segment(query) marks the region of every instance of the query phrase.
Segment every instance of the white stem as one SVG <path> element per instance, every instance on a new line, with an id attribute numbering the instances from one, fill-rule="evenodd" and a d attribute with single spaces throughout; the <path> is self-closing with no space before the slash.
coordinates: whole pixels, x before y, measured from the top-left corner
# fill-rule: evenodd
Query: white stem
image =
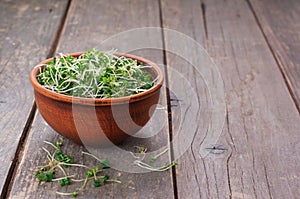
<path id="1" fill-rule="evenodd" d="M 71 176 L 67 176 L 59 178 L 52 179 L 52 181 L 59 181 L 63 179 L 75 177 L 75 175 L 69 175 Z"/>
<path id="2" fill-rule="evenodd" d="M 57 148 L 53 143 L 46 141 L 42 141 L 45 143 L 55 148 L 56 150 Z"/>

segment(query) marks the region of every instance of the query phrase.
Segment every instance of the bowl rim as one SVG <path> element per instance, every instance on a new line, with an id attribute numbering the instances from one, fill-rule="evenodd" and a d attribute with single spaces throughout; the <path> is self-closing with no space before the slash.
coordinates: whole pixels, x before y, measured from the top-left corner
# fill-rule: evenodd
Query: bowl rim
<path id="1" fill-rule="evenodd" d="M 39 84 L 37 80 L 37 76 L 40 72 L 40 68 L 44 66 L 48 62 L 52 61 L 53 57 L 46 59 L 42 61 L 37 65 L 32 68 L 30 74 L 30 81 L 34 89 L 34 92 L 38 92 L 40 94 L 50 98 L 58 101 L 76 104 L 82 105 L 95 106 L 109 106 L 113 105 L 126 104 L 139 101 L 147 98 L 155 94 L 160 89 L 163 84 L 164 78 L 164 74 L 162 70 L 158 66 L 158 65 L 151 61 L 142 57 L 130 54 L 122 53 L 113 53 L 118 56 L 122 56 L 136 60 L 140 61 L 153 67 L 149 68 L 157 75 L 158 75 L 158 79 L 154 85 L 148 90 L 140 93 L 128 96 L 121 97 L 115 98 L 86 98 L 66 95 L 55 92 L 48 89 Z M 77 57 L 85 52 L 76 52 L 74 53 L 70 53 L 65 56 L 71 55 Z"/>

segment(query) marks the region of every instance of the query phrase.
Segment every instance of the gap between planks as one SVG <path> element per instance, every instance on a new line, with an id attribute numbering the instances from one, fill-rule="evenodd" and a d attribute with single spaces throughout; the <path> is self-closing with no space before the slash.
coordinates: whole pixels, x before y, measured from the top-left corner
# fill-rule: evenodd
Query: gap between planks
<path id="1" fill-rule="evenodd" d="M 24 154 L 24 150 L 26 145 L 33 122 L 35 120 L 37 113 L 37 109 L 36 104 L 34 101 L 30 112 L 21 136 L 19 143 L 17 147 L 16 153 L 12 161 L 11 167 L 10 167 L 8 176 L 7 177 L 4 184 L 3 191 L 0 196 L 1 199 L 7 198 L 10 194 L 13 185 L 15 181 L 15 176 L 21 160 L 22 159 Z M 46 58 L 49 58 L 54 56 L 63 31 L 66 24 L 67 18 L 71 4 L 72 0 L 68 0 L 65 11 L 60 22 L 55 34 L 47 55 Z"/>
<path id="2" fill-rule="evenodd" d="M 34 102 L 30 112 L 21 136 L 19 143 L 17 147 L 16 152 L 11 165 L 7 176 L 3 187 L 3 191 L 1 194 L 0 198 L 6 198 L 10 193 L 15 177 L 16 171 L 19 166 L 20 160 L 22 159 L 24 148 L 27 142 L 28 137 L 28 133 L 30 130 L 34 119 L 36 114 L 36 106 L 35 102 Z"/>
<path id="3" fill-rule="evenodd" d="M 164 30 L 163 17 L 162 8 L 162 4 L 161 0 L 157 0 L 159 1 L 159 16 L 161 31 L 162 37 L 163 57 L 163 62 L 165 70 L 165 77 L 166 91 L 165 89 L 167 100 L 167 112 L 169 131 L 169 135 L 170 151 L 170 155 L 171 161 L 174 160 L 174 154 L 172 141 L 173 139 L 173 134 L 172 127 L 173 129 L 172 120 L 171 100 L 169 86 L 168 74 L 167 63 L 166 47 Z M 171 168 L 172 172 L 172 180 L 174 195 L 174 199 L 178 199 L 177 179 L 176 176 L 176 167 L 173 167 Z"/>

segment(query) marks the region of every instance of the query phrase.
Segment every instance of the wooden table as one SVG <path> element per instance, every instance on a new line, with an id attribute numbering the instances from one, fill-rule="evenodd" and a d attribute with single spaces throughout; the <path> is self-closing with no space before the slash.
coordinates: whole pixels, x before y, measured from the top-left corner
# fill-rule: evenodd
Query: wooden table
<path id="1" fill-rule="evenodd" d="M 39 183 L 34 175 L 36 168 L 46 162 L 45 154 L 42 148 L 44 139 L 52 142 L 62 140 L 66 151 L 75 157 L 78 162 L 89 163 L 87 159 L 79 153 L 83 148 L 59 136 L 47 125 L 39 114 L 34 102 L 33 91 L 29 81 L 29 72 L 32 67 L 45 58 L 54 56 L 58 52 L 70 52 L 87 50 L 95 46 L 100 42 L 123 31 L 144 27 L 159 27 L 173 29 L 191 37 L 204 47 L 217 65 L 223 80 L 226 106 L 225 124 L 218 141 L 201 146 L 206 135 L 204 129 L 209 122 L 209 118 L 204 120 L 205 114 L 199 117 L 200 128 L 195 132 L 191 146 L 177 161 L 178 165 L 172 169 L 161 173 L 155 172 L 135 174 L 114 170 L 109 171 L 112 178 L 122 180 L 121 184 L 115 183 L 99 188 L 88 188 L 77 196 L 81 198 L 246 198 L 300 198 L 300 192 L 300 57 L 300 2 L 296 0 L 194 0 L 116 0 L 112 1 L 96 0 L 32 0 L 20 1 L 0 0 L 0 11 L 0 127 L 1 131 L 0 148 L 0 182 L 1 198 L 52 198 L 57 197 L 55 190 L 69 191 L 73 188 L 62 188 L 56 183 Z M 143 141 L 129 140 L 122 145 L 129 148 L 135 145 L 143 145 L 150 151 L 162 145 L 167 145 L 177 132 L 178 113 L 186 120 L 194 120 L 178 110 L 188 110 L 184 105 L 185 98 L 176 101 L 170 90 L 180 87 L 182 83 L 167 72 L 174 69 L 190 80 L 191 87 L 197 91 L 199 100 L 194 103 L 200 103 L 208 94 L 202 78 L 196 75 L 188 63 L 179 62 L 178 57 L 167 51 L 173 43 L 168 43 L 168 36 L 163 30 L 160 39 L 154 42 L 165 50 L 144 49 L 135 53 L 157 62 L 165 64 L 166 77 L 169 89 L 162 90 L 161 103 L 166 110 L 161 119 L 167 120 L 167 125 L 154 136 Z M 164 160 L 171 160 L 174 145 L 170 144 L 170 152 Z M 202 146 L 207 149 L 208 153 L 204 158 L 199 152 Z M 119 44 L 126 45 L 126 40 Z M 205 103 L 198 105 L 205 108 Z M 185 94 L 184 87 L 181 94 Z"/>

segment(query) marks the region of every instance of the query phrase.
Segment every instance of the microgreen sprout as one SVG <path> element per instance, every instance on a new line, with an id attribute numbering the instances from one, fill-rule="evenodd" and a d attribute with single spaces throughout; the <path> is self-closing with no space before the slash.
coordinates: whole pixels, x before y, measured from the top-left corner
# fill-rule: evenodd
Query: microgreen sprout
<path id="1" fill-rule="evenodd" d="M 110 163 L 108 159 L 100 159 L 94 155 L 86 152 L 83 152 L 81 153 L 92 157 L 95 159 L 100 163 L 101 163 L 102 167 L 102 169 L 107 169 L 111 167 L 109 165 Z"/>
<path id="2" fill-rule="evenodd" d="M 64 180 L 70 181 L 70 177 L 71 178 L 75 177 L 75 175 L 69 175 L 71 176 L 67 176 L 58 178 L 52 179 L 52 182 Z"/>
<path id="3" fill-rule="evenodd" d="M 160 153 L 154 156 L 150 156 L 149 161 L 150 163 L 154 163 L 155 162 L 157 158 L 161 156 L 169 150 L 167 147 L 165 150 L 164 150 Z"/>
<path id="4" fill-rule="evenodd" d="M 76 191 L 68 193 L 60 192 L 57 191 L 56 194 L 64 196 L 71 196 L 75 198 L 76 196 L 77 198 L 78 193 Z"/>
<path id="5" fill-rule="evenodd" d="M 148 164 L 144 162 L 143 161 L 145 157 L 147 148 L 142 147 L 136 147 L 139 153 L 143 154 L 143 156 L 141 157 L 136 156 L 132 153 L 131 153 L 134 158 L 136 159 L 133 163 L 138 166 L 144 169 L 146 169 L 152 171 L 158 171 L 160 172 L 165 171 L 171 168 L 172 167 L 177 165 L 178 164 L 174 161 L 170 162 L 172 163 L 167 163 L 163 166 L 159 167 L 153 167 L 153 166 Z M 167 148 L 158 154 L 154 156 L 150 156 L 149 162 L 152 163 L 154 163 L 156 160 L 158 158 L 164 154 L 170 149 Z"/>
<path id="6" fill-rule="evenodd" d="M 59 56 L 55 57 L 42 68 L 37 76 L 38 82 L 44 87 L 55 92 L 66 95 L 90 98 L 111 98 L 127 96 L 143 92 L 149 89 L 154 85 L 158 78 L 159 77 L 151 77 L 149 73 L 145 70 L 153 66 L 145 66 L 144 63 L 138 61 L 127 57 L 114 55 L 114 51 L 106 52 L 101 52 L 94 48 L 84 53 L 78 57 L 68 56 L 61 54 Z"/>
<path id="7" fill-rule="evenodd" d="M 140 146 L 135 146 L 136 149 L 138 153 L 146 153 L 147 152 L 147 148 Z"/>
<path id="8" fill-rule="evenodd" d="M 44 147 L 41 148 L 46 152 L 46 156 L 48 160 L 48 164 L 40 167 L 35 173 L 35 175 L 39 181 L 50 182 L 58 182 L 61 187 L 72 184 L 70 182 L 76 182 L 74 183 L 82 182 L 82 185 L 73 192 L 61 192 L 57 191 L 56 193 L 59 195 L 77 197 L 78 193 L 84 190 L 87 185 L 89 181 L 93 181 L 94 187 L 99 187 L 104 185 L 109 182 L 121 183 L 119 180 L 109 179 L 109 176 L 107 174 L 99 175 L 103 171 L 97 166 L 90 167 L 82 164 L 73 163 L 73 159 L 70 155 L 64 154 L 61 148 L 63 146 L 62 142 L 58 142 L 55 144 L 45 141 L 44 142 L 48 145 L 55 149 L 55 151 L 51 152 Z M 86 175 L 84 179 L 75 179 L 75 175 L 69 175 L 66 169 L 70 169 L 72 167 L 77 167 L 82 168 L 86 170 Z M 83 153 L 92 157 L 96 159 L 99 163 L 102 169 L 110 168 L 108 159 L 101 159 L 87 152 L 83 152 Z M 57 168 L 63 175 L 62 177 L 54 178 L 57 173 Z"/>
<path id="9" fill-rule="evenodd" d="M 150 163 L 154 163 L 156 160 L 157 159 L 153 156 L 152 155 L 149 159 L 149 160 Z"/>
<path id="10" fill-rule="evenodd" d="M 55 144 L 45 141 L 46 144 L 54 148 L 54 153 L 44 147 L 43 148 L 46 154 L 48 160 L 48 164 L 41 166 L 35 173 L 35 175 L 39 181 L 48 182 L 58 182 L 61 187 L 67 186 L 73 183 L 82 183 L 80 187 L 71 192 L 63 192 L 57 191 L 56 194 L 64 196 L 70 196 L 75 197 L 81 192 L 85 189 L 89 182 L 92 181 L 92 187 L 101 187 L 108 183 L 121 183 L 121 181 L 113 179 L 110 179 L 109 174 L 103 173 L 103 169 L 107 169 L 110 168 L 109 161 L 108 159 L 101 159 L 94 155 L 86 152 L 81 152 L 85 155 L 87 155 L 95 159 L 100 165 L 91 167 L 83 164 L 78 164 L 74 162 L 73 158 L 69 155 L 64 153 L 62 149 L 63 144 L 62 142 L 58 142 Z M 160 167 L 155 167 L 151 165 L 144 162 L 143 161 L 146 155 L 147 148 L 139 146 L 135 146 L 136 150 L 143 156 L 139 157 L 132 154 L 135 158 L 134 164 L 144 169 L 152 171 L 156 171 L 160 172 L 168 170 L 172 167 L 177 165 L 175 161 L 172 161 Z M 71 175 L 67 173 L 72 167 L 76 167 L 80 168 L 85 169 L 85 177 L 82 179 L 75 179 L 76 175 Z M 152 158 L 154 162 L 157 159 L 168 151 L 168 148 L 156 155 L 150 157 L 150 163 Z M 60 173 L 64 175 L 61 177 L 54 177 Z"/>
<path id="11" fill-rule="evenodd" d="M 99 179 L 95 179 L 93 183 L 94 186 L 97 187 L 101 186 L 101 183 Z"/>
<path id="12" fill-rule="evenodd" d="M 68 177 L 66 178 L 60 179 L 59 181 L 61 186 L 70 185 L 71 183 L 70 178 Z"/>
<path id="13" fill-rule="evenodd" d="M 139 160 L 135 160 L 134 163 L 135 164 L 140 167 L 151 171 L 160 171 L 160 172 L 168 170 L 172 167 L 177 165 L 178 164 L 174 161 L 173 161 L 170 163 L 165 163 L 167 164 L 161 167 L 154 167 Z"/>

